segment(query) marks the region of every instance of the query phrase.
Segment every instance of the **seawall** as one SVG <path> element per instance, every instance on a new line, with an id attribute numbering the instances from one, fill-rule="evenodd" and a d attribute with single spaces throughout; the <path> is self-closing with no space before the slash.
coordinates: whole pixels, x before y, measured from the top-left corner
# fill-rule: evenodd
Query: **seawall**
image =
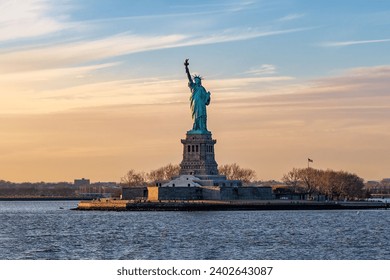
<path id="1" fill-rule="evenodd" d="M 123 200 L 102 199 L 90 201 L 81 201 L 75 210 L 90 210 L 113 211 L 218 211 L 261 210 L 321 210 L 376 209 L 387 209 L 389 204 L 378 202 L 368 202 L 364 201 L 348 202 L 332 202 L 302 201 L 259 200 L 243 201 L 219 201 L 205 200 L 183 201 L 141 201 Z"/>

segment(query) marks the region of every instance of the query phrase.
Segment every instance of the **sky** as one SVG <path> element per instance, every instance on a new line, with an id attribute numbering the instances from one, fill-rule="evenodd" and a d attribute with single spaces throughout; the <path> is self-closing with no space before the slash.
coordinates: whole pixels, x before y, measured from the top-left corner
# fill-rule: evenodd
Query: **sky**
<path id="1" fill-rule="evenodd" d="M 66 181 L 84 177 L 94 181 L 118 181 L 130 169 L 147 172 L 170 163 L 179 164 L 184 150 L 180 141 L 192 127 L 189 99 L 190 95 L 183 63 L 188 57 L 190 72 L 204 77 L 203 85 L 211 94 L 211 103 L 207 108 L 209 129 L 217 141 L 215 151 L 218 164 L 238 163 L 241 167 L 255 169 L 258 180 L 278 180 L 293 168 L 306 168 L 308 158 L 313 159 L 312 168 L 342 170 L 354 173 L 366 180 L 379 180 L 390 176 L 390 0 L 329 0 L 325 1 L 289 0 L 136 1 L 114 0 L 109 1 L 81 0 L 0 0 L 0 37 L 0 179 L 17 182 Z"/>

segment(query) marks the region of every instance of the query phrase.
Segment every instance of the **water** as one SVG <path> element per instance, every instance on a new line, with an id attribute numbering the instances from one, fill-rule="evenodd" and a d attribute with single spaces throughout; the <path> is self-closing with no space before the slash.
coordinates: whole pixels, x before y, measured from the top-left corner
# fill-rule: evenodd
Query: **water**
<path id="1" fill-rule="evenodd" d="M 390 259 L 390 239 L 389 235 L 390 221 L 390 210 L 345 211 L 262 211 L 174 212 L 121 212 L 71 211 L 78 203 L 73 201 L 0 201 L 0 259 L 174 259 L 338 259 Z"/>

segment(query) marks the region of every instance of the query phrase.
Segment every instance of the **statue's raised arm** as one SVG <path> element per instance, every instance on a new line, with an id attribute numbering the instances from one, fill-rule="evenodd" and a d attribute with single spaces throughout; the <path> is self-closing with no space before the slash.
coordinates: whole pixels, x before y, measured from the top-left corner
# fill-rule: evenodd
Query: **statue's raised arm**
<path id="1" fill-rule="evenodd" d="M 193 82 L 188 66 L 189 66 L 189 59 L 187 58 L 184 63 L 187 76 L 190 83 L 194 83 Z"/>

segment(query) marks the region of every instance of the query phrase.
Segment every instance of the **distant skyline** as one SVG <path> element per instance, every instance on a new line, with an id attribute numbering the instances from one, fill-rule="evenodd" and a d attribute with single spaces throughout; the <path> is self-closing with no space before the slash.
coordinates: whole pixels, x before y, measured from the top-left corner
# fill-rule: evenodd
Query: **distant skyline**
<path id="1" fill-rule="evenodd" d="M 242 167 L 255 169 L 259 180 L 279 179 L 294 167 L 307 167 L 307 158 L 313 159 L 312 168 L 352 171 L 366 180 L 379 180 L 390 176 L 390 2 L 353 0 L 329 1 L 284 0 L 270 1 L 182 1 L 2 0 L 0 6 L 3 12 L 0 25 L 0 180 L 17 181 L 71 181 L 75 178 L 88 178 L 92 181 L 118 181 L 130 169 L 147 172 L 170 163 L 179 164 L 183 156 L 181 140 L 192 125 L 188 99 L 190 95 L 183 64 L 185 58 L 190 58 L 190 71 L 204 77 L 203 85 L 211 92 L 211 104 L 208 108 L 208 126 L 217 142 L 215 149 L 218 165 L 237 162 Z"/>

